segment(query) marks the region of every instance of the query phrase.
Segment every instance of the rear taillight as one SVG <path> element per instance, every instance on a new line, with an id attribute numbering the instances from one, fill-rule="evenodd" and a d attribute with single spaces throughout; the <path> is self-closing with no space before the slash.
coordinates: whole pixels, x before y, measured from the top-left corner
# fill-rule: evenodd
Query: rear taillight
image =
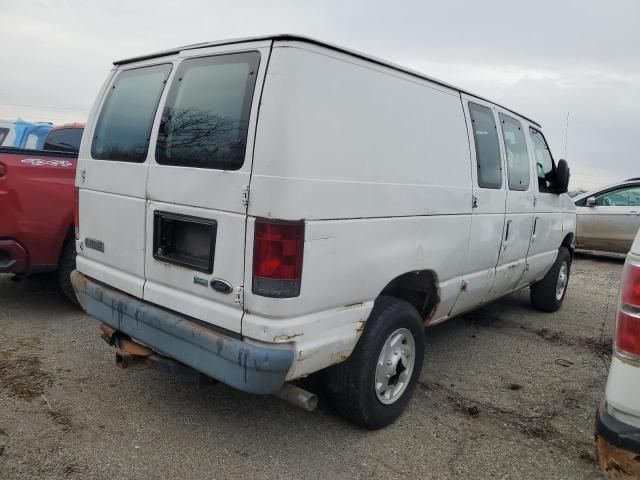
<path id="1" fill-rule="evenodd" d="M 255 227 L 253 263 L 253 282 L 252 289 L 253 293 L 262 296 L 283 298 L 299 296 L 300 291 L 303 257 L 304 235 L 304 223 L 287 223 L 260 221 L 256 221 Z"/>
<path id="2" fill-rule="evenodd" d="M 6 171 L 6 167 L 1 162 L 0 165 L 0 177 L 3 177 L 5 175 Z"/>
<path id="3" fill-rule="evenodd" d="M 615 347 L 618 352 L 627 355 L 636 356 L 640 358 L 640 265 L 627 259 L 622 276 L 621 286 L 620 305 L 617 319 L 615 343 Z"/>
<path id="4" fill-rule="evenodd" d="M 74 225 L 75 239 L 79 241 L 79 189 L 75 189 L 74 213 Z"/>

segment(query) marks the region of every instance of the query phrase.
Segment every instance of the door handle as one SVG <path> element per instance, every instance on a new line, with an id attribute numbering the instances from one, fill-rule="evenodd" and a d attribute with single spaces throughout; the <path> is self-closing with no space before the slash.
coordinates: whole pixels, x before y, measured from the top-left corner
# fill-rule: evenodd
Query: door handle
<path id="1" fill-rule="evenodd" d="M 507 243 L 509 239 L 510 229 L 510 225 L 511 227 L 512 220 L 508 220 L 506 225 L 505 234 L 505 240 L 504 238 L 505 243 Z"/>

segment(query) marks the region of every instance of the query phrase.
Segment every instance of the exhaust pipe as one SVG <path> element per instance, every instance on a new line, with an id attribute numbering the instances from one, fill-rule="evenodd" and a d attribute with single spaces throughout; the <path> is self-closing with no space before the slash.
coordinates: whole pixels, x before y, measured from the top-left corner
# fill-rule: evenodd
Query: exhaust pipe
<path id="1" fill-rule="evenodd" d="M 291 384 L 285 383 L 278 392 L 275 393 L 275 396 L 309 412 L 314 411 L 318 404 L 318 399 L 317 395 L 302 389 Z"/>

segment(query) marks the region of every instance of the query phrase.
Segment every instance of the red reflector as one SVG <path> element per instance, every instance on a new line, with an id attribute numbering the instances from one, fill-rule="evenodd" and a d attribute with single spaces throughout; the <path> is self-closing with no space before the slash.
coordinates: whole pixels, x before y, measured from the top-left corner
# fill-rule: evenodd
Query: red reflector
<path id="1" fill-rule="evenodd" d="M 640 317 L 633 316 L 621 311 L 619 311 L 616 330 L 616 346 L 617 350 L 633 355 L 640 356 Z"/>
<path id="2" fill-rule="evenodd" d="M 621 284 L 621 300 L 623 304 L 627 304 L 636 307 L 640 307 L 640 266 L 627 262 L 624 269 Z"/>
<path id="3" fill-rule="evenodd" d="M 292 297 L 299 295 L 302 269 L 304 238 L 304 223 L 271 223 L 263 221 L 256 221 L 255 228 L 253 266 L 253 293 L 260 295 L 274 297 Z"/>
<path id="4" fill-rule="evenodd" d="M 79 190 L 77 187 L 75 190 L 74 215 L 74 226 L 75 236 L 76 240 L 79 240 Z"/>

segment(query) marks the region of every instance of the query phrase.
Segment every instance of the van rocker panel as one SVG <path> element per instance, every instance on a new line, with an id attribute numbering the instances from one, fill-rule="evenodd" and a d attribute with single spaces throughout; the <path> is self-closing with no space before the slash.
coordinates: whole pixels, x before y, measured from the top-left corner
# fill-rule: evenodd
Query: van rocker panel
<path id="1" fill-rule="evenodd" d="M 83 308 L 89 315 L 136 340 L 207 375 L 242 391 L 258 394 L 270 394 L 280 389 L 292 364 L 294 355 L 293 351 L 260 347 L 222 334 L 202 326 L 180 315 L 164 310 L 94 281 L 75 270 L 71 276 L 73 287 Z"/>

